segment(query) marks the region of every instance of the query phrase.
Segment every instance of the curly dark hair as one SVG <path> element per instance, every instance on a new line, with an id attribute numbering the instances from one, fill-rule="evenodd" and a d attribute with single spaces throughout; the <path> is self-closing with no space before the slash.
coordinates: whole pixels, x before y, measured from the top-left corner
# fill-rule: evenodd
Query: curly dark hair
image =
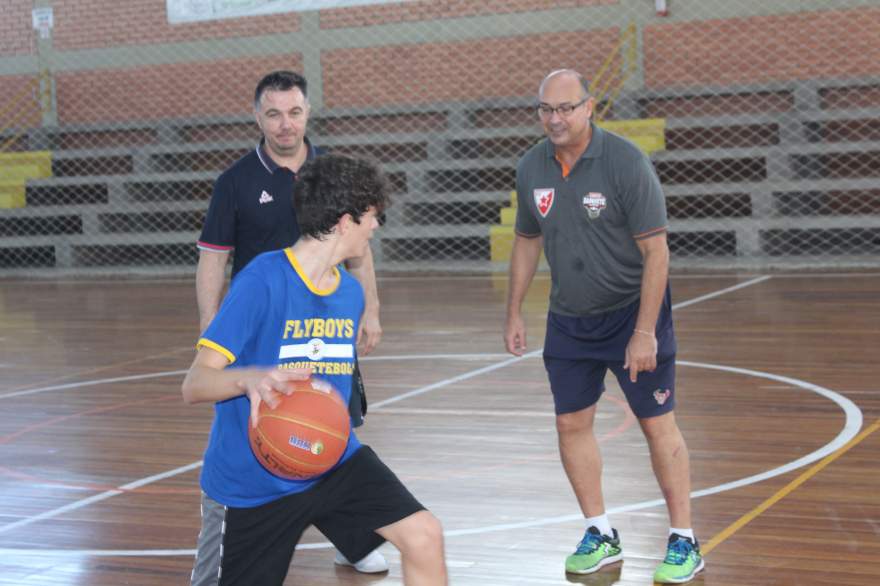
<path id="1" fill-rule="evenodd" d="M 326 154 L 307 162 L 298 172 L 293 199 L 293 206 L 302 236 L 320 239 L 331 232 L 343 215 L 348 214 L 358 223 L 367 209 L 374 206 L 379 215 L 391 205 L 387 180 L 376 165 L 365 160 L 340 155 Z"/>

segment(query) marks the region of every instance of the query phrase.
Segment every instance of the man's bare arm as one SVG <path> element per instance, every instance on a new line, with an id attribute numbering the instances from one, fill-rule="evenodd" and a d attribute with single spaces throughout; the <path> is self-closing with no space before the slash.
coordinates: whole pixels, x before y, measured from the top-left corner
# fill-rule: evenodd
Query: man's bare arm
<path id="1" fill-rule="evenodd" d="M 196 291 L 199 314 L 200 332 L 204 332 L 218 311 L 222 298 L 225 282 L 227 264 L 229 256 L 228 252 L 200 250 L 196 276 Z"/>
<path id="2" fill-rule="evenodd" d="M 358 334 L 358 345 L 362 347 L 362 351 L 364 355 L 368 354 L 380 343 L 382 332 L 379 316 L 379 301 L 372 251 L 368 248 L 366 254 L 361 257 L 347 260 L 345 263 L 348 270 L 362 285 L 365 297 L 365 306 Z"/>

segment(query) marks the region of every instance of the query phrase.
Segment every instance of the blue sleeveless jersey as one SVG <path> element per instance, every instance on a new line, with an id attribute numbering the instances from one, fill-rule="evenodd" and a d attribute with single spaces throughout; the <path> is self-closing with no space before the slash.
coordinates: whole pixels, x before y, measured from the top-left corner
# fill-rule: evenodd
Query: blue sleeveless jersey
<path id="1" fill-rule="evenodd" d="M 335 269 L 338 284 L 330 290 L 319 290 L 305 276 L 291 248 L 260 254 L 234 279 L 218 313 L 199 341 L 198 346 L 211 348 L 225 355 L 231 363 L 227 368 L 263 367 L 274 368 L 313 367 L 314 378 L 322 378 L 338 389 L 347 403 L 351 392 L 357 331 L 364 304 L 363 290 L 358 282 L 344 270 Z M 252 453 L 248 439 L 250 400 L 244 395 L 215 403 L 215 415 L 201 475 L 201 486 L 205 493 L 217 502 L 234 507 L 255 507 L 292 493 L 302 492 L 314 485 L 321 477 L 304 481 L 283 479 L 267 471 Z M 347 460 L 361 446 L 352 429 L 346 450 L 340 462 Z"/>

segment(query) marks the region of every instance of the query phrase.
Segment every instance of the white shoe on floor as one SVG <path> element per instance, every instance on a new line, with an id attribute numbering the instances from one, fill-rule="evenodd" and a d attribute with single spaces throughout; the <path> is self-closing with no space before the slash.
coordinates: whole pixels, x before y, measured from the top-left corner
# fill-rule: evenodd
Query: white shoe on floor
<path id="1" fill-rule="evenodd" d="M 343 566 L 351 566 L 357 571 L 363 573 L 381 573 L 389 570 L 388 564 L 384 556 L 377 550 L 372 551 L 362 559 L 354 563 L 350 562 L 341 552 L 337 550 L 335 556 L 334 563 Z"/>

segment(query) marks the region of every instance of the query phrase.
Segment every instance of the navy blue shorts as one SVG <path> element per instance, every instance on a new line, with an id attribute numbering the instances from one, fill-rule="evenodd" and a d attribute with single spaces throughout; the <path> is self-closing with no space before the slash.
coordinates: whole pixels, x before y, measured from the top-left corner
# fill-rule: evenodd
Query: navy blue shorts
<path id="1" fill-rule="evenodd" d="M 656 326 L 658 345 L 657 366 L 654 372 L 639 372 L 636 384 L 629 381 L 629 371 L 623 369 L 626 346 L 634 330 L 639 308 L 639 300 L 630 305 L 607 313 L 582 317 L 567 316 L 549 312 L 543 354 L 557 414 L 571 413 L 594 405 L 605 390 L 604 381 L 608 368 L 614 373 L 634 414 L 639 418 L 658 416 L 673 410 L 675 405 L 675 365 L 676 343 L 672 320 L 670 295 L 668 287 Z"/>

